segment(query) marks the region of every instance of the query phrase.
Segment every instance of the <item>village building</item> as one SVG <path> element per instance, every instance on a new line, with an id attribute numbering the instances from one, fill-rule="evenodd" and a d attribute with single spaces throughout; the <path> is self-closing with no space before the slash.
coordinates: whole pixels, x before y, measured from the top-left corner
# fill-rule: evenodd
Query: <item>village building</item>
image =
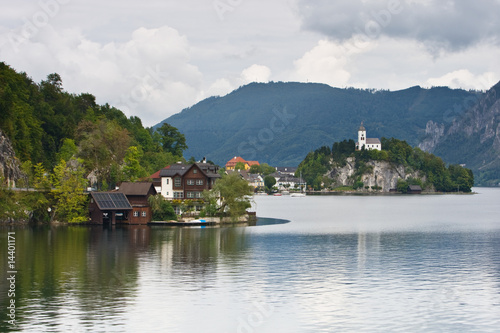
<path id="1" fill-rule="evenodd" d="M 152 221 L 152 211 L 148 201 L 148 198 L 157 194 L 155 187 L 152 182 L 122 182 L 117 192 L 124 193 L 132 207 L 132 211 L 125 223 L 132 224 L 146 224 Z"/>
<path id="2" fill-rule="evenodd" d="M 381 144 L 380 139 L 376 138 L 367 138 L 366 134 L 366 130 L 362 122 L 360 127 L 358 130 L 358 140 L 356 143 L 356 150 L 362 150 L 363 148 L 367 150 L 381 150 Z"/>
<path id="3" fill-rule="evenodd" d="M 241 157 L 236 157 L 236 156 L 227 162 L 225 166 L 226 170 L 234 170 L 237 163 L 243 163 L 245 168 L 245 170 L 249 170 L 252 165 L 259 165 L 261 164 L 257 161 L 247 161 L 245 160 Z"/>
<path id="4" fill-rule="evenodd" d="M 200 199 L 204 190 L 209 190 L 213 188 L 215 181 L 221 177 L 218 173 L 218 167 L 208 163 L 202 163 L 186 164 L 178 163 L 169 166 L 159 171 L 159 174 L 161 185 L 160 193 L 167 199 Z"/>
<path id="5" fill-rule="evenodd" d="M 240 176 L 241 178 L 246 180 L 250 186 L 252 186 L 254 190 L 258 188 L 264 187 L 264 181 L 261 175 L 257 174 L 251 174 L 249 173 L 245 170 L 230 170 L 225 172 L 228 174 L 233 173 L 233 172 L 237 172 Z"/>
<path id="6" fill-rule="evenodd" d="M 287 175 L 294 176 L 297 170 L 297 167 L 276 167 L 276 172 L 281 175 Z"/>

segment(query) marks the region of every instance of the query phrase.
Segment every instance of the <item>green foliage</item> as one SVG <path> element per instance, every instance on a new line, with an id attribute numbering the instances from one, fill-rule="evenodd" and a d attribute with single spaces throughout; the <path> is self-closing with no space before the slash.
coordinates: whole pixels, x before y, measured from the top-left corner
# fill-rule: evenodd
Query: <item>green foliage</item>
<path id="1" fill-rule="evenodd" d="M 88 197 L 84 192 L 88 182 L 84 175 L 84 171 L 81 160 L 70 160 L 69 162 L 61 161 L 54 169 L 52 176 L 53 195 L 54 199 L 53 215 L 55 219 L 71 223 L 84 222 L 88 221 L 87 215 L 88 205 Z"/>
<path id="2" fill-rule="evenodd" d="M 205 215 L 212 217 L 216 216 L 216 215 L 218 211 L 218 195 L 215 191 L 211 191 L 205 190 L 202 194 L 203 199 L 205 203 L 204 209 L 203 210 Z"/>
<path id="3" fill-rule="evenodd" d="M 83 158 L 86 172 L 95 171 L 98 178 L 99 188 L 104 189 L 127 177 L 137 178 L 149 175 L 170 164 L 182 160 L 182 151 L 186 149 L 185 138 L 176 128 L 171 126 L 164 128 L 164 133 L 156 132 L 150 128 L 144 128 L 141 121 L 138 117 L 127 118 L 121 111 L 107 104 L 98 105 L 94 96 L 87 93 L 76 95 L 64 91 L 62 77 L 56 73 L 48 74 L 47 79 L 37 84 L 24 73 L 19 73 L 0 61 L 0 128 L 12 142 L 17 156 L 22 163 L 30 161 L 33 165 L 38 165 L 46 170 L 52 170 L 61 160 L 68 161 L 74 157 Z M 123 161 L 129 146 L 135 146 L 144 154 L 139 160 L 139 164 Z M 22 181 L 24 187 L 35 179 L 34 175 Z M 45 184 L 35 184 L 45 188 Z M 37 182 L 42 180 L 38 174 Z"/>
<path id="4" fill-rule="evenodd" d="M 401 179 L 398 179 L 397 186 L 396 185 L 396 190 L 401 193 L 407 193 L 409 184 L 405 181 Z"/>
<path id="5" fill-rule="evenodd" d="M 234 169 L 237 170 L 245 170 L 246 168 L 246 164 L 242 162 L 237 162 Z"/>
<path id="6" fill-rule="evenodd" d="M 163 221 L 176 220 L 177 217 L 171 203 L 160 194 L 156 194 L 158 195 L 148 197 L 148 201 L 152 210 L 152 219 L 155 221 Z"/>
<path id="7" fill-rule="evenodd" d="M 228 175 L 225 175 L 215 183 L 215 185 L 212 191 L 218 194 L 220 199 L 220 205 L 217 211 L 225 213 L 235 219 L 245 214 L 247 209 L 251 207 L 249 196 L 253 195 L 253 190 L 251 186 L 249 186 L 247 181 L 243 179 L 236 173 L 232 173 Z"/>
<path id="8" fill-rule="evenodd" d="M 262 173 L 262 169 L 261 165 L 260 165 L 255 164 L 250 167 L 249 172 L 251 174 L 260 174 Z"/>
<path id="9" fill-rule="evenodd" d="M 156 130 L 161 135 L 161 139 L 160 139 L 163 150 L 172 154 L 176 156 L 182 156 L 184 150 L 188 148 L 186 141 L 185 136 L 178 131 L 178 129 L 168 124 L 169 123 L 164 123 L 161 127 Z"/>
<path id="10" fill-rule="evenodd" d="M 271 192 L 273 187 L 276 183 L 276 178 L 270 175 L 264 177 L 264 184 L 267 192 L 269 193 Z"/>
<path id="11" fill-rule="evenodd" d="M 123 172 L 124 176 L 123 181 L 130 181 L 134 182 L 140 178 L 148 176 L 147 175 L 145 168 L 141 166 L 140 162 L 144 154 L 141 148 L 136 146 L 132 146 L 128 148 L 124 158 Z"/>

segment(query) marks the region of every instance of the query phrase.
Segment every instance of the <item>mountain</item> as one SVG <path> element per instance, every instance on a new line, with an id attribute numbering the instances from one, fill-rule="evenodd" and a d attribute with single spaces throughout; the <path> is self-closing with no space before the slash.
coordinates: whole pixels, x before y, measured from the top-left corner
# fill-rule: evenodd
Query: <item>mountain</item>
<path id="1" fill-rule="evenodd" d="M 474 172 L 477 185 L 490 186 L 500 184 L 500 82 L 494 86 L 474 105 L 459 117 L 452 121 L 449 125 L 436 123 L 428 124 L 426 132 L 427 136 L 421 144 L 428 150 L 442 157 L 446 162 L 464 164 Z"/>
<path id="2" fill-rule="evenodd" d="M 163 121 L 178 128 L 186 137 L 188 148 L 184 153 L 185 157 L 193 156 L 198 159 L 204 156 L 222 166 L 233 156 L 241 156 L 247 160 L 256 160 L 278 166 L 297 166 L 309 152 L 321 146 L 348 139 L 357 139 L 357 130 L 363 120 L 369 137 L 395 137 L 406 141 L 414 147 L 426 136 L 426 129 L 428 122 L 441 123 L 446 119 L 460 115 L 466 109 L 453 107 L 464 104 L 464 100 L 476 100 L 483 95 L 475 91 L 455 90 L 444 87 L 425 89 L 418 86 L 394 92 L 382 90 L 366 90 L 350 88 L 342 89 L 315 83 L 273 82 L 269 83 L 252 83 L 238 89 L 223 97 L 210 97 Z"/>

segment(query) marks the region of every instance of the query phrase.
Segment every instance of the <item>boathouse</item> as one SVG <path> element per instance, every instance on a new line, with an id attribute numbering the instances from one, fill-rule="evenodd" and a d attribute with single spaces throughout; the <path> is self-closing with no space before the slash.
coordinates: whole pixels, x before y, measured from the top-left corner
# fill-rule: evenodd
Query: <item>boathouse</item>
<path id="1" fill-rule="evenodd" d="M 91 220 L 91 223 L 100 224 L 105 224 L 128 223 L 129 216 L 133 208 L 124 193 L 116 192 L 91 192 L 91 195 L 89 207 L 89 212 Z"/>
<path id="2" fill-rule="evenodd" d="M 148 201 L 149 196 L 158 194 L 152 182 L 124 182 L 121 183 L 117 192 L 124 194 L 132 207 L 132 211 L 127 221 L 122 222 L 129 224 L 146 224 L 152 221 L 152 211 Z"/>

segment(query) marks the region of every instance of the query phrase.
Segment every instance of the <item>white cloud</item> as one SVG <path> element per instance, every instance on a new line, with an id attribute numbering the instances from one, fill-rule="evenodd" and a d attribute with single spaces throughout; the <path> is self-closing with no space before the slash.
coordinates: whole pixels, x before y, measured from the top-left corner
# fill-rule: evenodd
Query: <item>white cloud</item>
<path id="1" fill-rule="evenodd" d="M 294 71 L 291 75 L 291 80 L 315 82 L 324 83 L 333 86 L 346 86 L 352 77 L 350 70 L 356 54 L 367 52 L 373 48 L 373 42 L 367 41 L 359 41 L 356 37 L 343 43 L 341 43 L 324 39 L 319 41 L 315 47 L 306 53 L 299 59 L 294 62 Z"/>
<path id="2" fill-rule="evenodd" d="M 447 86 L 451 88 L 476 89 L 487 90 L 491 87 L 497 82 L 498 78 L 495 78 L 495 73 L 491 72 L 486 72 L 478 75 L 474 75 L 473 73 L 466 69 L 461 69 L 446 74 L 440 77 L 435 78 L 431 78 L 427 81 L 428 85 L 433 86 Z"/>
<path id="3" fill-rule="evenodd" d="M 65 89 L 71 92 L 89 92 L 96 96 L 99 103 L 108 103 L 121 109 L 128 115 L 136 115 L 142 118 L 147 125 L 152 125 L 190 105 L 195 101 L 202 84 L 202 75 L 196 67 L 190 63 L 190 46 L 188 40 L 173 28 L 165 26 L 155 29 L 138 28 L 134 31 L 129 40 L 123 43 L 113 43 L 101 44 L 90 40 L 76 31 L 68 30 L 58 32 L 48 26 L 32 40 L 27 40 L 18 45 L 18 50 L 11 48 L 2 48 L 0 55 L 10 64 L 34 75 L 37 82 L 50 73 L 56 72 L 61 75 Z"/>
<path id="4" fill-rule="evenodd" d="M 271 75 L 271 70 L 266 66 L 255 64 L 243 70 L 241 74 L 241 78 L 243 79 L 244 83 L 257 82 L 268 82 Z"/>

